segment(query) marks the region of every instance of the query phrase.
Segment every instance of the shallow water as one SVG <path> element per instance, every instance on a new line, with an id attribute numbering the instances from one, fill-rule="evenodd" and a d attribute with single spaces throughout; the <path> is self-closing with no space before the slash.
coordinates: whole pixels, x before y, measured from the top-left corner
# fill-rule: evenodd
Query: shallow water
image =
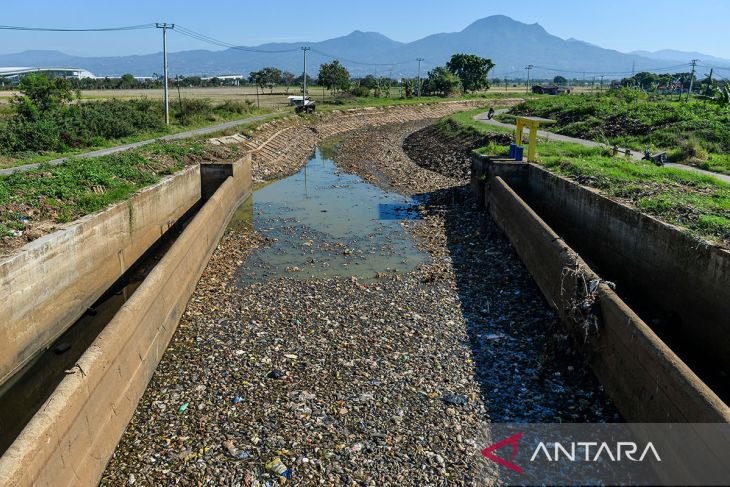
<path id="1" fill-rule="evenodd" d="M 420 251 L 410 235 L 400 223 L 404 220 L 418 218 L 414 199 L 397 194 L 386 192 L 366 182 L 358 176 L 338 171 L 334 162 L 317 149 L 314 155 L 299 172 L 255 191 L 253 198 L 239 208 L 228 229 L 244 230 L 252 225 L 254 229 L 271 240 L 269 245 L 253 252 L 238 271 L 236 280 L 242 285 L 261 280 L 281 276 L 302 279 L 326 277 L 355 277 L 366 280 L 376 277 L 378 273 L 407 272 L 428 261 L 428 254 Z"/>

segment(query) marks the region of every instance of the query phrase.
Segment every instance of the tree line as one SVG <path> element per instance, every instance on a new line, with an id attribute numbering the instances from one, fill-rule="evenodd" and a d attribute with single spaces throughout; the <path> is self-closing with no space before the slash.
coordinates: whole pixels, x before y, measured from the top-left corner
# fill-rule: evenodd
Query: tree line
<path id="1" fill-rule="evenodd" d="M 395 79 L 391 77 L 368 75 L 358 78 L 353 78 L 344 65 L 337 60 L 320 65 L 316 77 L 306 76 L 309 86 L 316 85 L 334 92 L 348 92 L 355 96 L 390 96 L 392 88 L 399 87 L 405 97 L 420 95 L 439 96 L 449 96 L 459 93 L 475 92 L 489 88 L 488 75 L 495 65 L 491 60 L 472 54 L 457 53 L 443 66 L 438 66 L 429 71 L 423 79 L 409 78 Z M 275 87 L 284 86 L 288 94 L 291 87 L 302 85 L 303 77 L 275 67 L 269 66 L 250 73 L 247 78 L 240 78 L 187 76 L 171 78 L 169 82 L 171 87 L 206 87 L 252 85 L 264 92 L 273 93 Z M 163 81 L 159 77 L 145 78 L 136 78 L 129 73 L 117 78 L 102 78 L 68 79 L 69 86 L 76 90 L 109 89 L 153 89 L 162 87 Z"/>

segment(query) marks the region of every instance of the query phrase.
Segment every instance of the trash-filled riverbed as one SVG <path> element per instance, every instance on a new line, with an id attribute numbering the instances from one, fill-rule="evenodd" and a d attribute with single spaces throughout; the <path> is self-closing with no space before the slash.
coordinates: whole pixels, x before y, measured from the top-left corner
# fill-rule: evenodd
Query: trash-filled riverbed
<path id="1" fill-rule="evenodd" d="M 354 277 L 360 279 L 372 279 L 390 272 L 405 272 L 413 270 L 428 259 L 428 254 L 417 249 L 413 239 L 399 222 L 418 217 L 412 198 L 384 191 L 363 181 L 360 177 L 339 171 L 332 160 L 325 157 L 318 148 L 314 155 L 298 173 L 256 190 L 252 203 L 243 206 L 239 211 L 249 212 L 253 229 L 269 240 L 269 245 L 252 253 L 236 275 L 240 284 L 247 284 L 273 277 L 287 276 L 306 280 L 321 277 Z M 240 215 L 236 221 L 245 221 L 246 215 Z"/>
<path id="2" fill-rule="evenodd" d="M 609 399 L 573 349 L 564 330 L 500 230 L 477 206 L 467 187 L 459 181 L 418 167 L 402 151 L 401 142 L 417 125 L 405 124 L 356 131 L 346 136 L 333 160 L 319 152 L 306 167 L 306 189 L 303 171 L 259 190 L 233 221 L 200 280 L 179 327 L 104 474 L 103 484 L 172 485 L 259 485 L 484 485 L 477 477 L 484 445 L 483 429 L 492 421 L 579 422 L 620 420 Z"/>

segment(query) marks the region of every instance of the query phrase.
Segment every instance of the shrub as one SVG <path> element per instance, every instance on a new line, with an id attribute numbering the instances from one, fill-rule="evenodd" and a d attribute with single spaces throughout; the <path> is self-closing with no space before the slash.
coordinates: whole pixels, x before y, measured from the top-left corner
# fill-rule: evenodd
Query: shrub
<path id="1" fill-rule="evenodd" d="M 708 155 L 707 151 L 703 148 L 697 140 L 693 138 L 680 138 L 677 143 L 677 147 L 669 151 L 668 157 L 671 161 L 676 162 L 683 161 L 697 163 L 707 160 Z"/>
<path id="2" fill-rule="evenodd" d="M 254 104 L 249 100 L 227 100 L 217 107 L 216 110 L 222 112 L 241 114 L 247 114 L 253 112 L 254 108 Z"/>
<path id="3" fill-rule="evenodd" d="M 368 96 L 370 92 L 369 88 L 366 87 L 361 85 L 355 85 L 357 86 L 352 86 L 349 91 L 351 94 L 357 97 L 366 97 Z"/>

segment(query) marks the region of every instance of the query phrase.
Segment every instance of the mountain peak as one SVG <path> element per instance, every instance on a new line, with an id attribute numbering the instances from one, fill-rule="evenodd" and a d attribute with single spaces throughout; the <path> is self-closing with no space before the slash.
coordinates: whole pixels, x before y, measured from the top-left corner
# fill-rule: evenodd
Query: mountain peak
<path id="1" fill-rule="evenodd" d="M 376 40 L 382 41 L 397 42 L 378 32 L 368 31 L 354 30 L 349 34 L 343 37 L 346 38 L 358 38 Z"/>
<path id="2" fill-rule="evenodd" d="M 527 24 L 516 20 L 506 15 L 494 15 L 478 19 L 465 28 L 462 32 L 466 32 L 485 29 L 502 30 L 536 30 L 541 32 L 545 32 L 544 28 L 537 23 L 531 24 Z"/>

